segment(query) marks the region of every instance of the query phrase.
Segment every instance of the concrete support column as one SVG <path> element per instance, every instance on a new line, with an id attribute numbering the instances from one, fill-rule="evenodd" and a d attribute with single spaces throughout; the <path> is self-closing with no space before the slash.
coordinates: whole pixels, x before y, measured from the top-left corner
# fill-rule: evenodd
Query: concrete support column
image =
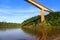
<path id="1" fill-rule="evenodd" d="M 44 10 L 42 8 L 41 13 L 41 23 L 44 24 L 44 19 L 45 21 L 44 14 Z"/>

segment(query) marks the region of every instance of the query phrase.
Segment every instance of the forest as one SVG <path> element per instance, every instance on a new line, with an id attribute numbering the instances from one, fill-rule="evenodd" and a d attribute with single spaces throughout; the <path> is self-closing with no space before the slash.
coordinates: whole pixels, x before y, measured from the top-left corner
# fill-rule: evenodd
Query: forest
<path id="1" fill-rule="evenodd" d="M 40 36 L 41 31 L 43 28 L 46 31 L 47 34 L 47 37 L 49 36 L 49 37 L 57 36 L 60 35 L 60 12 L 50 13 L 49 14 L 45 15 L 45 22 L 44 22 L 44 25 L 41 24 L 41 22 L 40 22 L 41 18 L 40 15 L 28 19 L 30 19 L 24 20 L 24 22 L 21 23 L 21 27 L 25 32 L 32 34 L 32 35 Z M 42 27 L 42 26 L 44 26 Z M 51 40 L 51 39 L 50 40 Z"/>

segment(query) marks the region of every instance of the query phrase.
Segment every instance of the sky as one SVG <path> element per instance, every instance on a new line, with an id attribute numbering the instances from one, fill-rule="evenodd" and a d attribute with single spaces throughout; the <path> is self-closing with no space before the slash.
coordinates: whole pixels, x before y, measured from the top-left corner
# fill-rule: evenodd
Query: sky
<path id="1" fill-rule="evenodd" d="M 31 4 L 23 0 L 0 0 L 0 22 L 10 22 L 17 23 L 21 23 L 25 20 L 35 16 L 40 15 L 40 10 Z M 40 3 L 50 9 L 54 11 L 60 11 L 60 0 L 34 0 L 39 3 Z M 47 12 L 45 12 L 45 15 L 49 13 Z"/>

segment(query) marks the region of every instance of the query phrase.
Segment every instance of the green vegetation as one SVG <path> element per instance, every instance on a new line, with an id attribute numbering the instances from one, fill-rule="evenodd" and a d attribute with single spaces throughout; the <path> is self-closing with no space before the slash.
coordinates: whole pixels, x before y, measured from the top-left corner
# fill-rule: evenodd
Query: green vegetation
<path id="1" fill-rule="evenodd" d="M 48 23 L 53 26 L 60 26 L 60 12 L 56 12 L 54 13 L 50 13 L 47 15 L 45 15 L 45 22 Z M 33 17 L 24 21 L 21 25 L 24 26 L 29 25 L 34 23 L 38 24 L 36 23 L 40 23 L 40 19 L 41 19 L 40 15 Z"/>
<path id="2" fill-rule="evenodd" d="M 45 15 L 45 22 L 43 26 L 43 29 L 46 30 L 46 31 L 48 35 L 48 36 L 59 35 L 60 33 L 60 12 L 56 12 L 54 13 L 50 13 L 47 15 Z M 21 24 L 22 29 L 26 32 L 32 34 L 39 36 L 41 32 L 42 28 L 41 21 L 40 23 L 40 18 L 41 18 L 39 14 L 38 16 L 36 16 L 26 20 L 22 23 Z"/>
<path id="3" fill-rule="evenodd" d="M 45 15 L 45 22 L 43 26 L 41 24 L 40 19 L 41 19 L 40 15 L 36 16 L 26 20 L 23 20 L 25 21 L 20 24 L 14 23 L 1 22 L 0 23 L 0 27 L 1 29 L 4 28 L 2 29 L 7 28 L 20 28 L 21 26 L 22 30 L 23 30 L 28 33 L 32 34 L 33 35 L 39 36 L 43 34 L 41 34 L 41 30 L 45 29 L 44 30 L 46 31 L 47 35 L 48 36 L 53 37 L 51 36 L 55 35 L 53 36 L 60 35 L 60 12 L 56 12 L 54 13 L 50 13 L 47 15 Z"/>
<path id="4" fill-rule="evenodd" d="M 14 23 L 10 23 L 4 22 L 0 22 L 0 29 L 11 28 L 19 28 L 20 26 L 20 24 Z"/>

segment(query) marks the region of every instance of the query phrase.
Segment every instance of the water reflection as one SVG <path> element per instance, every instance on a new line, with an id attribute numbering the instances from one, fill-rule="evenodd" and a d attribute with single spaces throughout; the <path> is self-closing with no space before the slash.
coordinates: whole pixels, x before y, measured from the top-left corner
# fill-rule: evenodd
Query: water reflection
<path id="1" fill-rule="evenodd" d="M 36 37 L 26 33 L 22 30 L 17 28 L 18 29 L 12 29 L 0 30 L 0 40 L 36 40 Z"/>

